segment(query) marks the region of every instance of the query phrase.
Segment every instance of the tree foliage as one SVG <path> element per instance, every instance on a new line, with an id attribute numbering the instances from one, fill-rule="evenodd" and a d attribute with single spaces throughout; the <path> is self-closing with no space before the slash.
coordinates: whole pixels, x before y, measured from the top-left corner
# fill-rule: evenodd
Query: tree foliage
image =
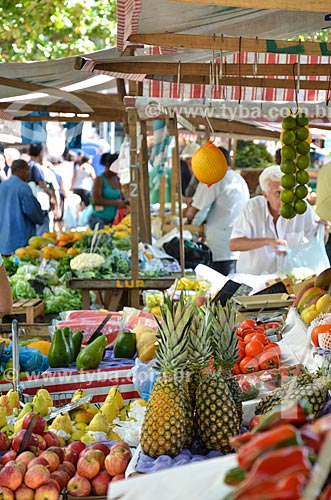
<path id="1" fill-rule="evenodd" d="M 0 62 L 20 62 L 62 58 L 81 54 L 110 47 L 114 45 L 116 37 L 116 0 L 1 0 L 0 5 L 0 23 L 1 29 Z"/>

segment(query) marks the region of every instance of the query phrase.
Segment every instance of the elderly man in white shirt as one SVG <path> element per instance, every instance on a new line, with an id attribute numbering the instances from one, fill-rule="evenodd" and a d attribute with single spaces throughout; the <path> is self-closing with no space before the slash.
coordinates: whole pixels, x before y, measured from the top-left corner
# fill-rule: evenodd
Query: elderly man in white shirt
<path id="1" fill-rule="evenodd" d="M 246 182 L 241 175 L 230 168 L 231 162 L 229 152 L 224 148 L 220 148 L 227 160 L 228 168 L 227 173 L 223 179 L 209 187 L 205 184 L 199 183 L 190 205 L 187 209 L 185 215 L 190 223 L 197 212 L 207 211 L 206 220 L 206 241 L 212 252 L 213 259 L 211 267 L 224 275 L 232 274 L 236 272 L 236 264 L 239 253 L 230 250 L 229 245 L 229 241 L 233 225 L 241 209 L 249 199 L 249 190 Z"/>
<path id="2" fill-rule="evenodd" d="M 263 170 L 259 178 L 262 194 L 250 199 L 244 207 L 236 220 L 233 228 L 229 246 L 232 251 L 241 251 L 237 264 L 237 272 L 256 275 L 276 273 L 286 269 L 286 252 L 282 252 L 277 249 L 278 246 L 296 246 L 305 240 L 310 240 L 316 236 L 319 220 L 309 203 L 305 214 L 297 215 L 291 219 L 286 219 L 279 215 L 281 206 L 280 195 L 282 188 L 279 181 L 283 175 L 278 165 L 274 165 Z"/>

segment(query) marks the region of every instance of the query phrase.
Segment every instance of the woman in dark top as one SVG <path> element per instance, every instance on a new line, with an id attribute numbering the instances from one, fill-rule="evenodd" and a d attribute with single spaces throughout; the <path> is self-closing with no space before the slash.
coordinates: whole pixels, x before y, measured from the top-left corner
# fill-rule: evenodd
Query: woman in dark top
<path id="1" fill-rule="evenodd" d="M 93 203 L 93 209 L 89 221 L 89 225 L 92 230 L 98 222 L 101 229 L 106 225 L 112 224 L 115 218 L 118 208 L 126 208 L 129 204 L 129 200 L 121 198 L 121 186 L 117 174 L 119 170 L 118 158 L 118 154 L 104 153 L 101 158 L 100 163 L 105 166 L 103 173 L 95 178 L 92 195 Z"/>

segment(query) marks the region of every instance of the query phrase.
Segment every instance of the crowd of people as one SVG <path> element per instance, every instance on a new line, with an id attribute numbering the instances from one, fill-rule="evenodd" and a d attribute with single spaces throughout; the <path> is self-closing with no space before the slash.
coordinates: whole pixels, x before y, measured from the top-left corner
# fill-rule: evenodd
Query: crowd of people
<path id="1" fill-rule="evenodd" d="M 187 223 L 195 223 L 197 216 L 205 222 L 205 241 L 211 250 L 213 257 L 211 267 L 224 275 L 236 273 L 260 274 L 274 273 L 286 268 L 286 253 L 284 247 L 290 246 L 295 239 L 296 243 L 315 238 L 319 224 L 324 224 L 326 248 L 330 260 L 331 256 L 331 244 L 329 236 L 331 213 L 329 164 L 321 168 L 317 191 L 316 211 L 309 204 L 306 212 L 291 219 L 280 217 L 281 172 L 279 164 L 264 169 L 259 178 L 260 194 L 251 197 L 247 183 L 240 174 L 231 168 L 230 154 L 225 148 L 219 147 L 227 161 L 228 169 L 223 179 L 209 187 L 197 180 L 192 171 L 192 158 L 199 145 L 191 143 L 186 145 L 182 152 L 181 158 L 183 199 L 187 205 L 184 213 Z M 83 153 L 66 152 L 63 158 L 52 158 L 46 155 L 42 144 L 30 144 L 27 152 L 22 154 L 14 148 L 6 148 L 0 155 L 0 254 L 7 256 L 13 254 L 17 248 L 26 246 L 30 237 L 54 230 L 58 232 L 62 230 L 66 211 L 71 205 L 69 201 L 75 199 L 77 211 L 88 212 L 87 223 L 91 229 L 100 228 L 113 223 L 120 211 L 127 210 L 130 204 L 119 181 L 119 158 L 117 154 L 103 153 L 100 162 L 105 169 L 97 176 L 88 156 Z"/>
<path id="2" fill-rule="evenodd" d="M 64 154 L 63 158 L 57 158 L 46 156 L 43 144 L 30 144 L 26 152 L 21 153 L 15 148 L 4 148 L 0 155 L 0 254 L 7 256 L 13 254 L 17 248 L 26 246 L 31 235 L 41 236 L 48 231 L 62 232 L 67 213 L 71 216 L 71 227 L 77 225 L 79 213 L 88 209 L 87 224 L 93 229 L 98 222 L 99 229 L 113 222 L 118 209 L 126 209 L 129 205 L 129 200 L 124 197 L 118 176 L 118 165 L 115 171 L 117 156 L 105 152 L 101 158 L 101 163 L 104 167 L 103 173 L 97 176 L 89 158 L 86 154 L 69 151 Z M 67 223 L 65 229 L 70 229 Z"/>

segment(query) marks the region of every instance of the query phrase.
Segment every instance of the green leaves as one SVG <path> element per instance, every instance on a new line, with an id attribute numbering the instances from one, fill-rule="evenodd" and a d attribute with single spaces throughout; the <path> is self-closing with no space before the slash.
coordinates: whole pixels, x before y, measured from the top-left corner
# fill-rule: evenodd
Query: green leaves
<path id="1" fill-rule="evenodd" d="M 55 59 L 103 49 L 115 44 L 116 36 L 116 0 L 91 0 L 83 2 L 72 0 L 27 0 L 15 1 L 3 0 L 0 7 L 0 21 L 2 29 L 0 52 L 0 62 L 24 62 L 34 60 Z"/>

